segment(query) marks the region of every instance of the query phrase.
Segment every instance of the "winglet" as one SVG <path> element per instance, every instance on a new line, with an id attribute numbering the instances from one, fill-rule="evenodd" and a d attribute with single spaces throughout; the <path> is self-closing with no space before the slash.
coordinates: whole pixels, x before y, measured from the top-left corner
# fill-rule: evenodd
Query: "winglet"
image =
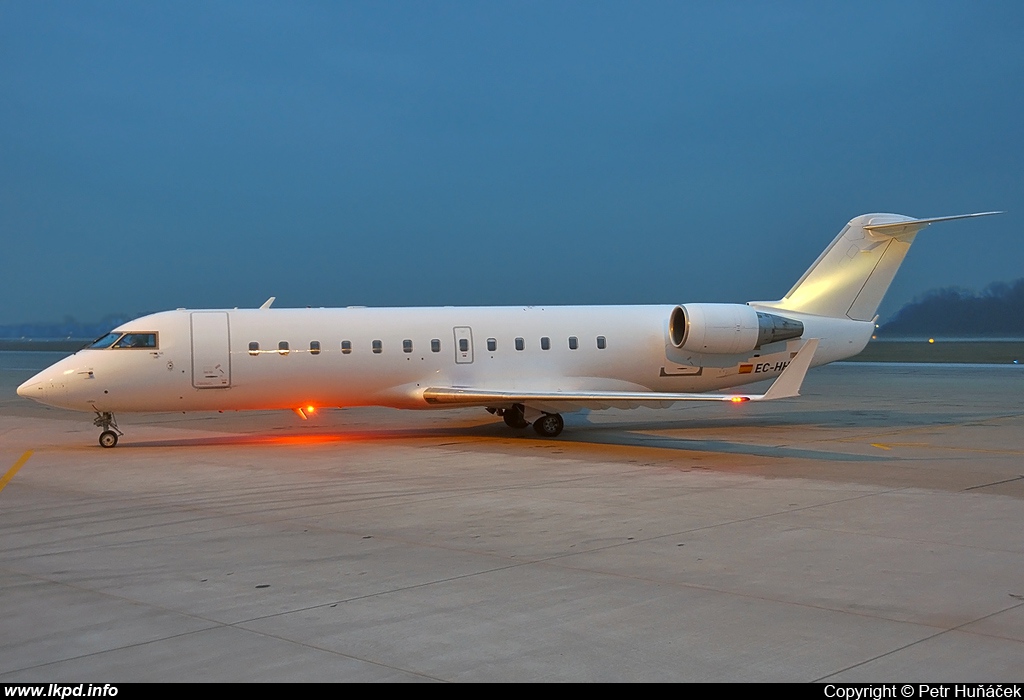
<path id="1" fill-rule="evenodd" d="M 272 296 L 258 308 L 262 310 L 270 308 L 276 299 L 276 296 Z"/>
<path id="2" fill-rule="evenodd" d="M 819 339 L 813 338 L 807 340 L 786 368 L 761 397 L 751 397 L 760 400 L 769 400 L 799 396 L 799 392 L 819 343 Z"/>

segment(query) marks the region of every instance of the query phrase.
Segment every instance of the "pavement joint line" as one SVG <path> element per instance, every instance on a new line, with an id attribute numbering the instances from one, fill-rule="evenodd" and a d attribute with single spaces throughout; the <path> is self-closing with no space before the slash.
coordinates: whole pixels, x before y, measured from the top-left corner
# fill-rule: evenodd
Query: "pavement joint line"
<path id="1" fill-rule="evenodd" d="M 144 526 L 135 525 L 89 533 L 77 533 L 59 541 L 60 544 L 103 536 L 151 530 L 168 526 L 211 521 L 227 518 L 233 519 L 255 517 L 257 521 L 265 525 L 292 524 L 309 527 L 313 524 L 303 517 L 288 514 L 297 507 L 293 505 L 282 505 L 276 508 L 254 511 L 232 512 L 228 511 L 204 512 L 224 507 L 214 503 L 208 506 L 190 508 L 185 511 L 203 513 L 194 517 L 184 517 Z M 395 497 L 406 499 L 418 504 L 450 499 L 465 494 L 487 494 L 526 488 L 538 488 L 553 485 L 572 484 L 597 478 L 591 475 L 581 475 L 562 479 L 552 479 L 527 486 L 522 484 L 493 488 L 471 487 L 424 498 L 424 493 L 416 492 L 395 495 L 387 494 L 360 497 L 354 501 L 346 501 L 345 505 Z M 243 522 L 192 531 L 198 533 L 227 532 L 235 529 L 251 527 L 251 523 Z M 132 545 L 164 539 L 166 535 L 154 537 L 142 537 L 123 541 L 120 545 Z M 95 523 L 119 522 L 123 520 L 122 515 L 116 514 L 105 520 L 95 520 L 91 518 L 94 513 L 84 513 Z M 161 506 L 169 516 L 181 512 L 172 505 L 166 505 L 161 500 Z M 336 500 L 321 501 L 317 505 L 335 505 Z M 111 546 L 108 544 L 98 544 L 91 549 L 101 549 Z M 274 517 L 262 517 L 269 513 L 275 513 Z M 320 515 L 327 515 L 337 512 L 333 510 Z M 6 552 L 17 552 L 19 547 Z"/>
<path id="2" fill-rule="evenodd" d="M 249 633 L 324 652 L 329 654 L 386 668 L 432 680 L 442 681 L 445 680 L 422 672 L 359 656 L 303 641 L 240 626 L 234 623 L 209 620 L 214 624 L 210 627 L 188 631 L 119 646 L 46 662 L 4 672 L 10 674 L 65 663 L 127 649 L 139 648 L 171 640 L 221 629 L 236 629 Z"/>
<path id="3" fill-rule="evenodd" d="M 983 484 L 978 485 L 965 488 L 963 491 L 967 491 L 1008 483 L 1019 480 L 1024 479 L 1024 475 L 1019 475 L 1019 476 L 999 481 Z"/>
<path id="4" fill-rule="evenodd" d="M 214 622 L 210 627 L 167 635 L 149 640 L 145 640 L 85 653 L 51 660 L 41 663 L 7 670 L 1 675 L 8 675 L 47 667 L 56 664 L 60 664 L 85 658 L 94 657 L 116 651 L 141 647 L 150 644 L 174 639 L 197 633 L 228 626 L 223 623 Z"/>
<path id="5" fill-rule="evenodd" d="M 982 616 L 974 620 L 970 620 L 950 628 L 942 630 L 936 633 L 908 643 L 847 667 L 841 669 L 809 682 L 820 683 L 834 676 L 904 650 L 923 642 L 929 641 L 950 632 L 958 631 L 967 626 L 1023 606 L 1024 601 Z"/>
<path id="6" fill-rule="evenodd" d="M 141 605 L 164 612 L 208 623 L 207 627 L 167 635 L 147 640 L 143 640 L 109 648 L 49 661 L 43 663 L 0 672 L 0 676 L 30 670 L 127 649 L 137 648 L 174 639 L 208 632 L 218 629 L 235 629 L 340 656 L 435 680 L 444 680 L 422 672 L 358 656 L 315 644 L 243 626 L 250 620 L 230 621 L 218 620 L 207 615 L 184 612 L 180 609 L 152 603 L 133 597 L 112 593 L 94 588 L 35 574 L 21 574 L 28 578 L 38 580 L 127 602 L 133 605 Z M 297 609 L 297 611 L 326 607 L 329 603 Z M 258 620 L 281 615 L 296 611 L 288 611 L 253 619 Z M 368 595 L 352 598 L 356 600 L 372 596 Z"/>
<path id="7" fill-rule="evenodd" d="M 330 602 L 320 603 L 295 608 L 291 610 L 275 612 L 239 621 L 231 624 L 242 626 L 250 623 L 295 613 L 404 592 L 474 577 L 488 575 L 521 567 L 541 565 L 554 565 L 563 568 L 574 568 L 561 564 L 560 560 L 583 554 L 588 554 L 626 545 L 653 541 L 658 539 L 674 537 L 717 527 L 732 525 L 804 510 L 906 490 L 902 487 L 861 494 L 828 502 L 757 515 L 684 530 L 677 533 L 667 533 L 604 545 L 576 552 L 565 552 L 507 564 L 430 581 L 426 581 L 363 594 Z M 704 590 L 721 590 L 693 584 L 682 584 L 686 587 Z M 739 593 L 727 592 L 732 595 L 762 599 L 762 597 Z M 605 575 L 616 576 L 622 575 L 608 572 L 599 572 Z M 409 541 L 402 538 L 388 538 L 394 541 Z"/>
<path id="8" fill-rule="evenodd" d="M 26 450 L 14 464 L 4 475 L 0 480 L 0 493 L 5 488 L 8 483 L 12 480 L 16 473 L 20 470 L 33 454 L 33 450 Z"/>

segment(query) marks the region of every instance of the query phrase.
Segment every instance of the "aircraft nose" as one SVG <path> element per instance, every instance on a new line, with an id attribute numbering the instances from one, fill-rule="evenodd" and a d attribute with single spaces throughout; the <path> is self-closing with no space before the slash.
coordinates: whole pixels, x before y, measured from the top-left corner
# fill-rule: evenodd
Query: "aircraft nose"
<path id="1" fill-rule="evenodd" d="M 41 398 L 43 394 L 44 384 L 34 377 L 17 388 L 17 395 L 24 398 Z"/>
<path id="2" fill-rule="evenodd" d="M 29 378 L 17 388 L 17 394 L 21 397 L 30 399 L 48 406 L 77 409 L 79 403 L 75 394 L 78 383 L 76 377 L 83 376 L 85 372 L 92 372 L 82 367 L 76 358 L 72 356 L 60 361 Z"/>
<path id="3" fill-rule="evenodd" d="M 53 376 L 52 377 L 52 367 L 36 374 L 28 379 L 20 385 L 17 389 L 18 396 L 42 402 L 44 402 L 51 393 Z"/>
<path id="4" fill-rule="evenodd" d="M 44 386 L 42 382 L 33 378 L 21 384 L 17 389 L 18 396 L 25 398 L 37 398 L 42 396 Z"/>

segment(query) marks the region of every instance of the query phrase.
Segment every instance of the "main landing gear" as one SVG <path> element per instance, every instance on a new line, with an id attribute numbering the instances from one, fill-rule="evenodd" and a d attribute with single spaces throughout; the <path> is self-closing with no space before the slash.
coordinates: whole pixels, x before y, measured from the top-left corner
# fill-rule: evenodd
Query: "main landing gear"
<path id="1" fill-rule="evenodd" d="M 545 413 L 533 422 L 533 426 L 535 431 L 539 436 L 551 438 L 556 437 L 561 433 L 564 427 L 564 422 L 560 414 L 554 413 Z"/>
<path id="2" fill-rule="evenodd" d="M 532 424 L 535 431 L 540 437 L 555 438 L 563 431 L 564 422 L 559 413 L 542 413 Z M 504 409 L 488 410 L 501 416 L 508 427 L 522 430 L 531 424 L 524 416 L 525 408 L 522 404 L 516 404 L 511 407 Z"/>
<path id="3" fill-rule="evenodd" d="M 102 412 L 96 411 L 97 415 L 94 421 L 94 425 L 103 429 L 99 437 L 99 445 L 105 448 L 112 448 L 117 445 L 119 436 L 124 434 L 118 427 L 115 419 L 112 413 L 108 412 Z"/>
<path id="4" fill-rule="evenodd" d="M 503 410 L 502 416 L 505 423 L 508 427 L 516 429 L 523 429 L 529 426 L 529 422 L 525 420 L 522 408 L 518 405 Z"/>

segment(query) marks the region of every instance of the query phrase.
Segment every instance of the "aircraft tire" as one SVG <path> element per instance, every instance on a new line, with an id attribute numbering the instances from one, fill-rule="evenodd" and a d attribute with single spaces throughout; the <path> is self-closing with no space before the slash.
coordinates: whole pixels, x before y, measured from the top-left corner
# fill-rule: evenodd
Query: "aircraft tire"
<path id="1" fill-rule="evenodd" d="M 534 420 L 533 426 L 536 433 L 541 436 L 550 438 L 557 437 L 563 430 L 564 426 L 564 422 L 562 418 L 559 414 L 554 413 L 552 414 L 545 414 L 535 421 Z"/>
<path id="2" fill-rule="evenodd" d="M 116 446 L 118 442 L 118 436 L 114 431 L 106 430 L 101 433 L 99 437 L 99 443 L 101 447 L 108 448 L 112 448 Z"/>

